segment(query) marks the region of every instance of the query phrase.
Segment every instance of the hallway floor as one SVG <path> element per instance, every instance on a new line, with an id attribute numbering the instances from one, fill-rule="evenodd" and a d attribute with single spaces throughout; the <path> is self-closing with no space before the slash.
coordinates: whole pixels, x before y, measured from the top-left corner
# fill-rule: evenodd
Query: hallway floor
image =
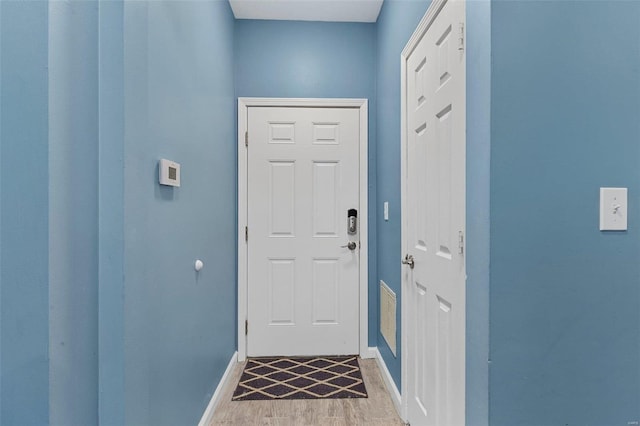
<path id="1" fill-rule="evenodd" d="M 371 359 L 361 360 L 359 361 L 363 377 L 369 398 L 311 400 L 244 401 L 236 402 L 230 400 L 237 384 L 244 367 L 244 363 L 237 365 L 223 393 L 222 399 L 215 412 L 210 426 L 235 425 L 247 426 L 251 425 L 306 426 L 348 426 L 357 425 L 384 426 L 405 425 L 398 416 L 393 403 L 387 391 L 375 360 Z"/>

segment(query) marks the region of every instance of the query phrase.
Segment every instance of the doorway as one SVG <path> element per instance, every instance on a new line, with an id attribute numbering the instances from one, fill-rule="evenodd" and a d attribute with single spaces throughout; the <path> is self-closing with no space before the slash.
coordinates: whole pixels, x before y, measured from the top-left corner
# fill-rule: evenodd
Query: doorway
<path id="1" fill-rule="evenodd" d="M 402 54 L 402 236 L 403 258 L 402 283 L 403 407 L 405 419 L 414 425 L 462 425 L 465 421 L 465 285 L 465 215 L 466 73 L 464 35 L 465 17 L 465 2 L 456 0 L 434 0 Z"/>
<path id="2" fill-rule="evenodd" d="M 240 98 L 238 104 L 238 356 L 240 362 L 248 356 L 354 354 L 365 354 L 367 349 L 367 100 L 284 99 Z"/>

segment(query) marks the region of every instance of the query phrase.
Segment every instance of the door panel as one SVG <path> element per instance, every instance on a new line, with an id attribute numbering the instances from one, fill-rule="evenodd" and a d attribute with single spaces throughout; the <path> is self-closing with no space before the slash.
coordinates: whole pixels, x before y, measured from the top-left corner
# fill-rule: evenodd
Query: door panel
<path id="1" fill-rule="evenodd" d="M 268 300 L 270 301 L 269 312 L 269 325 L 285 324 L 294 325 L 295 291 L 295 259 L 269 259 L 269 277 Z"/>
<path id="2" fill-rule="evenodd" d="M 249 329 L 246 352 L 251 356 L 357 354 L 359 347 L 359 251 L 341 247 L 349 241 L 359 241 L 359 234 L 347 235 L 347 210 L 359 208 L 359 110 L 355 108 L 314 108 L 250 107 L 248 111 L 248 129 L 250 137 L 248 152 L 248 311 Z"/>
<path id="3" fill-rule="evenodd" d="M 339 209 L 340 203 L 340 189 L 338 185 L 341 180 L 339 162 L 327 162 L 313 161 L 313 182 L 312 187 L 313 207 L 313 237 L 338 237 L 339 229 L 338 231 L 340 211 Z"/>
<path id="4" fill-rule="evenodd" d="M 405 189 L 404 207 L 407 211 L 403 231 L 404 250 L 414 259 L 414 268 L 404 270 L 403 300 L 412 300 L 407 305 L 408 344 L 406 358 L 409 368 L 407 376 L 407 405 L 409 422 L 413 425 L 463 425 L 465 417 L 465 284 L 464 254 L 458 239 L 465 231 L 465 70 L 464 52 L 458 49 L 457 32 L 464 20 L 464 2 L 450 0 L 444 4 L 425 34 L 407 60 L 406 67 L 407 92 L 405 96 L 407 128 L 405 169 L 402 176 Z"/>
<path id="5" fill-rule="evenodd" d="M 313 324 L 339 324 L 339 312 L 339 259 L 313 259 L 313 293 L 312 310 L 313 314 L 312 321 Z"/>
<path id="6" fill-rule="evenodd" d="M 269 161 L 269 209 L 270 237 L 294 237 L 295 221 L 295 161 Z"/>

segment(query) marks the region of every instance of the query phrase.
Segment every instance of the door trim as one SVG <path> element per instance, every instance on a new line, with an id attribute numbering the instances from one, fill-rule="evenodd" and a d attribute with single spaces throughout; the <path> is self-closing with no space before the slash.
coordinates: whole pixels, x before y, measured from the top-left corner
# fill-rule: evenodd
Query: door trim
<path id="1" fill-rule="evenodd" d="M 359 219 L 360 223 L 360 240 L 359 297 L 359 355 L 363 358 L 368 358 L 368 346 L 368 99 L 331 99 L 309 98 L 252 98 L 240 97 L 238 101 L 238 132 L 237 136 L 238 158 L 238 214 L 237 231 L 238 267 L 237 271 L 238 281 L 237 329 L 238 349 L 238 362 L 245 361 L 247 352 L 247 341 L 245 333 L 245 324 L 248 314 L 248 279 L 247 275 L 248 261 L 247 245 L 245 241 L 245 227 L 248 222 L 248 183 L 247 179 L 248 167 L 247 147 L 245 147 L 245 133 L 248 127 L 248 107 L 308 107 L 331 108 L 358 108 L 360 121 L 359 160 L 359 183 L 360 205 Z"/>
<path id="2" fill-rule="evenodd" d="M 408 126 L 406 101 L 408 88 L 407 77 L 407 61 L 433 23 L 438 14 L 448 1 L 467 1 L 465 0 L 433 0 L 401 53 L 401 249 L 403 254 L 408 252 L 409 241 L 402 230 L 407 229 L 409 217 L 407 207 L 407 196 L 406 189 Z M 408 346 L 410 333 L 407 306 L 403 297 L 401 303 L 401 350 L 402 354 L 401 365 L 401 416 L 404 421 L 408 421 L 408 377 L 409 371 L 407 367 L 408 361 Z M 403 292 L 409 286 L 406 268 L 401 268 L 401 287 Z M 465 89 L 465 103 L 466 101 L 466 87 Z M 465 195 L 466 193 L 466 182 L 465 184 Z M 467 251 L 465 258 L 469 255 Z"/>

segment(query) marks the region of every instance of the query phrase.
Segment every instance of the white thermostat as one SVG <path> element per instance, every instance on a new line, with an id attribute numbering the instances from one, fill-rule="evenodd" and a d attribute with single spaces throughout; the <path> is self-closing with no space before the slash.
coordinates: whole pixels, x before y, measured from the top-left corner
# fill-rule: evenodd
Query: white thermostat
<path id="1" fill-rule="evenodd" d="M 180 164 L 166 159 L 160 159 L 159 162 L 159 184 L 164 185 L 179 187 L 180 185 Z"/>

